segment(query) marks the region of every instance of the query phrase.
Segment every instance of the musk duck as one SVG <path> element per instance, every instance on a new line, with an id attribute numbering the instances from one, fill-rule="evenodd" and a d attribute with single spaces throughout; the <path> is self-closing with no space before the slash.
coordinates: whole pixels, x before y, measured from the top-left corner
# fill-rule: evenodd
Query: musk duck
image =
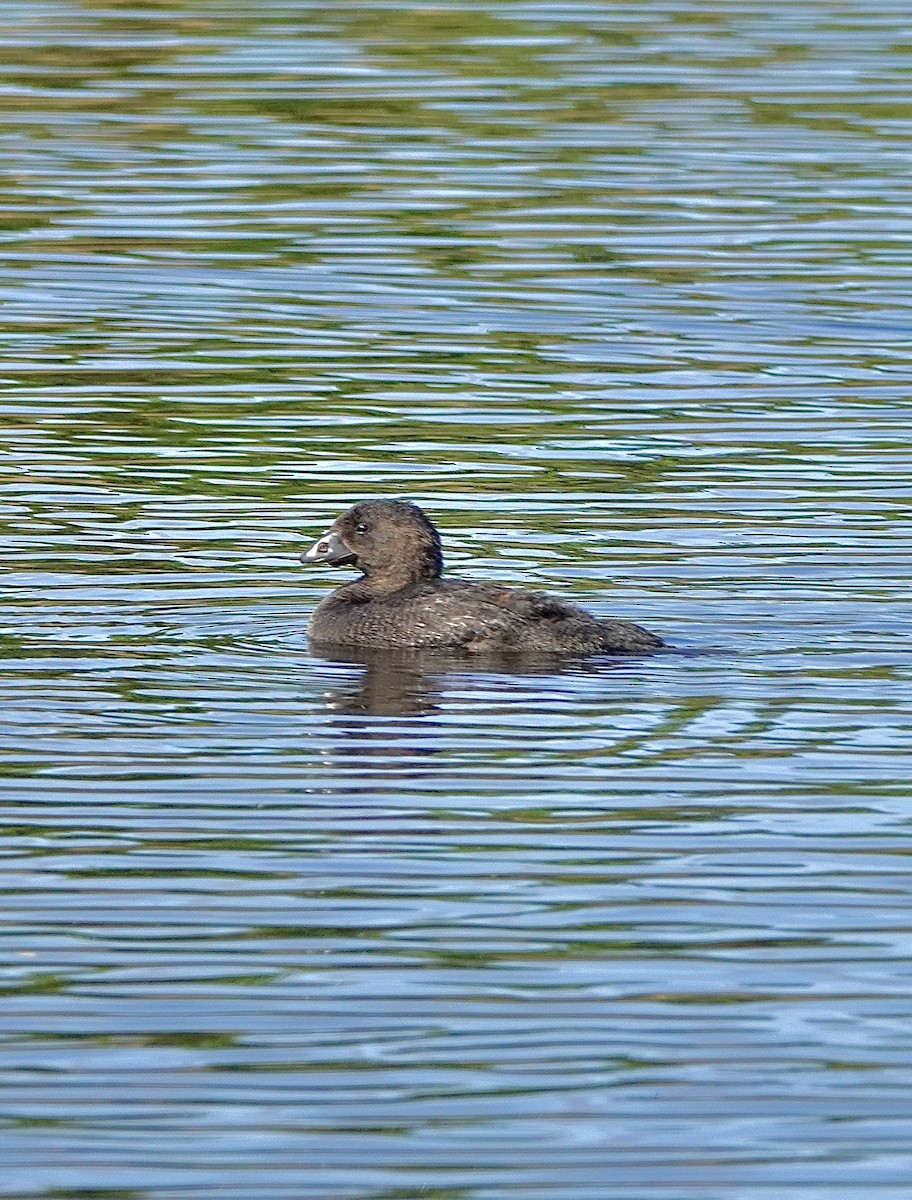
<path id="1" fill-rule="evenodd" d="M 424 512 L 414 503 L 391 499 L 371 499 L 354 505 L 300 558 L 303 563 L 357 568 L 362 575 L 332 592 L 315 609 L 308 630 L 311 642 L 324 645 L 381 649 L 411 648 L 489 653 L 646 654 L 663 647 L 663 640 L 629 621 L 598 618 L 550 594 L 442 576 L 442 554 L 439 533 Z"/>

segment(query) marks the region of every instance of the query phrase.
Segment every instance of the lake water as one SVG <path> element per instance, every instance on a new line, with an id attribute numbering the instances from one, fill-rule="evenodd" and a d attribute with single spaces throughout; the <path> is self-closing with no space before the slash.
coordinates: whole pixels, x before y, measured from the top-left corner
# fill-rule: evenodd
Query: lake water
<path id="1" fill-rule="evenodd" d="M 912 640 L 909 626 L 912 31 L 907 3 L 486 0 L 416 6 L 377 2 L 32 0 L 0 7 L 3 467 L 2 940 L 0 1195 L 143 1200 L 906 1200 L 912 1186 Z M 385 493 L 422 502 L 442 528 L 450 568 L 470 577 L 543 588 L 656 630 L 687 653 L 558 665 L 311 655 L 304 631 L 311 608 L 344 574 L 301 568 L 297 556 L 353 499 Z"/>

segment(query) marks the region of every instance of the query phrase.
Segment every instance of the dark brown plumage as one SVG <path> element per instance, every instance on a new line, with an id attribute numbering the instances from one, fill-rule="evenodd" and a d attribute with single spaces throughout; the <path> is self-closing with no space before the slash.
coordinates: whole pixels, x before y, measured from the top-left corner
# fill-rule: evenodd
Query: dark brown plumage
<path id="1" fill-rule="evenodd" d="M 592 654 L 596 653 L 645 654 L 664 646 L 661 639 L 629 621 L 600 619 L 550 594 L 441 577 L 442 561 L 439 533 L 421 509 L 401 500 L 378 499 L 360 502 L 337 519 L 331 528 L 301 559 L 306 563 L 356 566 L 362 573 L 359 578 L 337 589 L 319 604 L 311 619 L 308 631 L 313 642 L 331 645 L 372 648 L 416 648 L 480 652 Z"/>

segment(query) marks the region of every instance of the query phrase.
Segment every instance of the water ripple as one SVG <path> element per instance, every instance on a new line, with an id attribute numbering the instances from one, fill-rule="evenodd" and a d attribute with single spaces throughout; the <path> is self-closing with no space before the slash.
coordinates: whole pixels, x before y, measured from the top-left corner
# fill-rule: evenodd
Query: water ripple
<path id="1" fill-rule="evenodd" d="M 835 1195 L 907 1200 L 910 1138 L 908 806 L 912 712 L 908 600 L 908 10 L 898 3 L 787 5 L 477 3 L 415 9 L 393 4 L 146 6 L 42 0 L 0 14 L 5 199 L 0 212 L 0 307 L 5 465 L 0 504 L 6 570 L 0 615 L 5 684 L 0 733 L 5 897 L 0 1064 L 8 1082 L 0 1195 L 301 1200 L 440 1197 L 569 1200 L 628 1200 L 831 1200 Z M 309 653 L 306 617 L 339 576 L 301 570 L 297 554 L 345 506 L 366 494 L 409 495 L 439 521 L 451 570 L 479 579 L 551 589 L 603 614 L 627 615 L 662 633 L 678 650 L 643 661 L 525 662 Z"/>

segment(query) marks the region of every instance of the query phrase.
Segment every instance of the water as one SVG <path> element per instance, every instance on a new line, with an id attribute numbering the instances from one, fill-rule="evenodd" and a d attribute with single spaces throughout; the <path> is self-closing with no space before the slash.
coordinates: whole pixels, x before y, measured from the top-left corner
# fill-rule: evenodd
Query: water
<path id="1" fill-rule="evenodd" d="M 40 0 L 1 7 L 3 471 L 2 943 L 0 1195 L 148 1200 L 607 1200 L 900 1200 L 912 1180 L 909 819 L 912 709 L 909 620 L 909 93 L 908 8 L 895 2 L 542 4 L 127 3 Z M 305 616 L 340 576 L 299 567 L 297 554 L 354 498 L 408 494 L 440 522 L 451 569 L 478 578 L 552 589 L 600 613 L 632 617 L 687 651 L 643 661 L 524 665 L 310 654 Z"/>

